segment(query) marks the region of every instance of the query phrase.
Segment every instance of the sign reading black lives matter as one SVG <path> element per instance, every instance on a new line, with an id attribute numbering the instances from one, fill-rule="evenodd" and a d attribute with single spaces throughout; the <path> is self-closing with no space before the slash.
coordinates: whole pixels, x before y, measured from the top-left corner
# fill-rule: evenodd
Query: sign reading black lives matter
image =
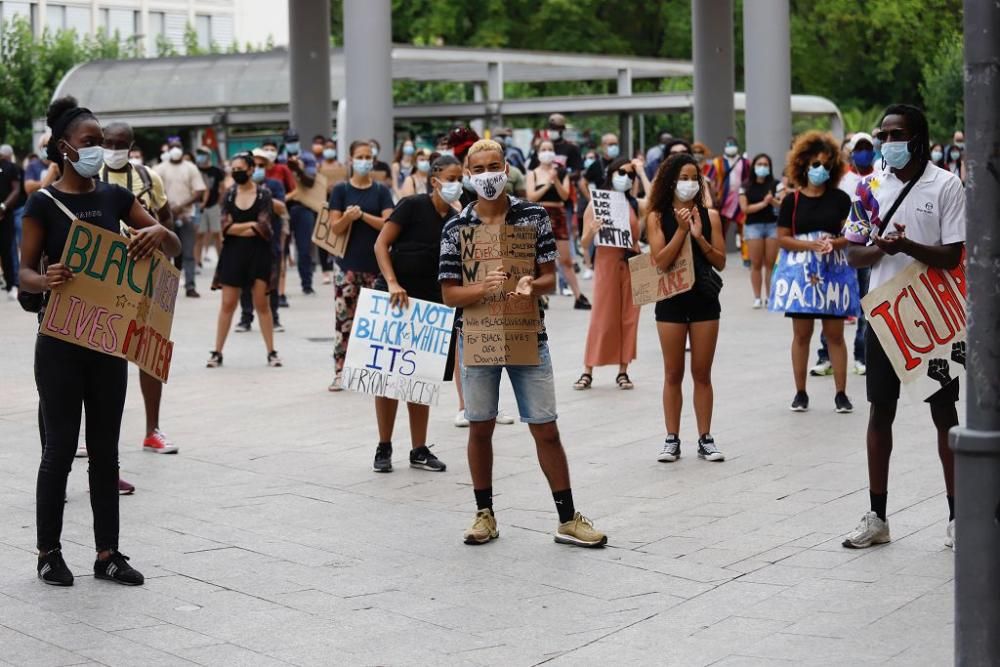
<path id="1" fill-rule="evenodd" d="M 595 219 L 601 222 L 601 226 L 597 233 L 596 240 L 596 245 L 630 249 L 634 243 L 630 222 L 630 208 L 624 193 L 616 191 L 591 189 L 592 202 Z"/>
<path id="2" fill-rule="evenodd" d="M 489 295 L 480 303 L 463 309 L 463 363 L 468 366 L 539 365 L 538 334 L 540 327 L 540 318 L 537 298 L 513 295 L 522 276 L 533 276 L 535 268 L 537 230 L 532 227 L 505 225 L 480 225 L 460 228 L 463 267 L 463 284 L 467 285 L 481 282 L 490 271 L 499 268 L 507 273 L 507 279 L 499 290 Z"/>

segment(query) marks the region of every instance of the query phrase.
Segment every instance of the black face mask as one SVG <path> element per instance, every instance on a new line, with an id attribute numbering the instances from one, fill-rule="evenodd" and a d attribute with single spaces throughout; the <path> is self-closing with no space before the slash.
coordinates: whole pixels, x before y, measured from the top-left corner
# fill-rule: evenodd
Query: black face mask
<path id="1" fill-rule="evenodd" d="M 234 171 L 233 170 L 232 175 L 233 180 L 236 184 L 241 185 L 247 183 L 250 177 L 250 173 L 244 170 Z"/>

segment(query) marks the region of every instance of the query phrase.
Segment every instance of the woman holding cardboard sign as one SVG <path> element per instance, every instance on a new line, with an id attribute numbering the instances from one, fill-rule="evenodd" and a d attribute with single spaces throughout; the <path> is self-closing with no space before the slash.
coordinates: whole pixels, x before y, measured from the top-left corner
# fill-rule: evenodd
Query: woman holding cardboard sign
<path id="1" fill-rule="evenodd" d="M 694 383 L 694 406 L 699 435 L 697 457 L 710 461 L 724 461 L 724 455 L 717 447 L 710 433 L 714 398 L 711 375 L 719 328 L 721 278 L 716 272 L 724 269 L 726 261 L 725 242 L 719 213 L 703 206 L 706 184 L 696 160 L 687 153 L 672 156 L 662 163 L 655 178 L 649 202 L 648 231 L 651 254 L 658 267 L 664 271 L 671 267 L 682 252 L 684 244 L 690 243 L 694 270 L 693 289 L 658 302 L 655 311 L 659 338 L 664 359 L 664 377 L 663 402 L 667 436 L 658 458 L 662 462 L 673 462 L 679 458 L 681 442 L 679 436 L 686 343 L 690 336 L 691 372 Z"/>
<path id="2" fill-rule="evenodd" d="M 375 252 L 381 272 L 373 288 L 390 293 L 390 305 L 406 308 L 410 297 L 442 304 L 441 286 L 437 279 L 437 264 L 440 252 L 440 241 L 444 223 L 458 212 L 453 206 L 462 193 L 462 165 L 454 156 L 441 156 L 432 164 L 430 182 L 433 189 L 430 194 L 416 194 L 401 200 L 384 225 L 375 244 Z M 426 446 L 429 405 L 407 403 L 411 436 L 410 467 L 442 473 L 447 468 Z M 373 466 L 374 472 L 392 472 L 392 436 L 398 401 L 387 397 L 375 397 L 379 439 Z"/>
<path id="3" fill-rule="evenodd" d="M 119 552 L 118 444 L 127 383 L 127 360 L 39 334 L 35 354 L 35 374 L 45 432 L 45 441 L 37 481 L 37 517 L 38 577 L 47 584 L 71 587 L 74 578 L 62 557 L 60 540 L 67 479 L 77 447 L 82 409 L 86 407 L 86 439 L 89 455 L 89 478 L 97 555 L 94 567 L 94 577 L 129 585 L 142 585 L 144 577 L 128 564 L 128 557 Z M 123 220 L 132 228 L 128 251 L 131 261 L 146 258 L 158 249 L 174 257 L 181 252 L 180 242 L 174 233 L 158 223 L 127 189 L 94 180 L 103 163 L 103 133 L 95 116 L 69 96 L 55 100 L 48 109 L 47 122 L 53 131 L 47 150 L 49 160 L 61 167 L 62 175 L 55 183 L 33 194 L 25 206 L 20 283 L 23 292 L 46 293 L 73 280 L 74 273 L 60 261 L 71 226 L 76 219 L 118 233 Z M 40 271 L 42 254 L 54 261 L 43 275 Z"/>
<path id="4" fill-rule="evenodd" d="M 370 140 L 356 140 L 349 145 L 352 164 L 350 180 L 334 185 L 329 198 L 329 223 L 333 233 L 349 235 L 344 256 L 336 260 L 339 269 L 335 274 L 336 311 L 335 316 L 336 326 L 334 354 L 336 375 L 328 390 L 342 391 L 342 371 L 358 298 L 361 288 L 372 288 L 378 276 L 378 265 L 374 251 L 375 241 L 393 208 L 392 195 L 387 187 L 373 180 L 372 173 L 375 155 Z"/>
<path id="5" fill-rule="evenodd" d="M 594 366 L 618 365 L 616 382 L 620 390 L 628 390 L 634 387 L 627 373 L 628 366 L 636 357 L 639 310 L 633 303 L 628 258 L 638 253 L 639 224 L 638 219 L 639 203 L 631 193 L 636 174 L 636 165 L 625 158 L 618 158 L 608 166 L 602 188 L 625 193 L 629 206 L 629 220 L 634 244 L 631 250 L 607 246 L 596 246 L 594 263 L 593 304 L 585 349 L 584 372 L 574 385 L 574 389 L 581 390 L 589 389 L 593 381 Z M 582 247 L 589 248 L 602 223 L 596 218 L 592 202 L 585 211 Z"/>

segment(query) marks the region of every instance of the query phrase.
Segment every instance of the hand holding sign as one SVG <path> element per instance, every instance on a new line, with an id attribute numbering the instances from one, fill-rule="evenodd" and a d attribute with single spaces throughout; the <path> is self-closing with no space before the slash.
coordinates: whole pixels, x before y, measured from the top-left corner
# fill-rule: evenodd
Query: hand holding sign
<path id="1" fill-rule="evenodd" d="M 409 306 L 408 292 L 396 281 L 394 280 L 388 283 L 389 298 L 390 306 L 406 310 Z"/>
<path id="2" fill-rule="evenodd" d="M 65 284 L 73 279 L 73 273 L 64 263 L 56 263 L 47 267 L 46 274 L 47 289 L 51 290 Z"/>
<path id="3" fill-rule="evenodd" d="M 532 294 L 534 277 L 529 275 L 525 275 L 520 278 L 514 291 L 509 293 L 509 296 L 514 297 L 530 297 Z"/>
<path id="4" fill-rule="evenodd" d="M 505 271 L 501 265 L 487 273 L 481 284 L 484 296 L 491 294 L 500 289 L 509 277 L 509 274 Z"/>
<path id="5" fill-rule="evenodd" d="M 128 245 L 128 254 L 130 258 L 137 261 L 149 257 L 157 250 L 161 247 L 163 242 L 168 238 L 168 232 L 166 228 L 159 224 L 157 224 L 137 230 L 129 228 L 129 238 L 131 239 Z"/>

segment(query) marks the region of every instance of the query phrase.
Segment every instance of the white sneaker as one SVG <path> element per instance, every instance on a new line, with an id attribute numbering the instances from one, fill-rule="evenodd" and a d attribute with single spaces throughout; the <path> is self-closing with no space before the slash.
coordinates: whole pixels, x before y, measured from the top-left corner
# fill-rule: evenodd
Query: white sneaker
<path id="1" fill-rule="evenodd" d="M 343 378 L 341 373 L 337 373 L 332 383 L 328 387 L 328 391 L 333 392 L 339 392 L 344 390 L 343 382 Z"/>
<path id="2" fill-rule="evenodd" d="M 833 374 L 832 363 L 828 361 L 822 361 L 818 363 L 810 369 L 809 374 L 812 376 L 828 376 Z"/>
<path id="3" fill-rule="evenodd" d="M 453 422 L 455 427 L 462 428 L 467 428 L 470 424 L 468 420 L 466 419 L 464 411 L 460 411 L 456 415 Z"/>
<path id="4" fill-rule="evenodd" d="M 503 425 L 511 425 L 515 423 L 515 418 L 509 415 L 504 411 L 500 410 L 496 418 L 496 423 Z"/>
<path id="5" fill-rule="evenodd" d="M 950 548 L 954 551 L 956 547 L 955 536 L 955 523 L 954 519 L 949 521 L 946 532 L 945 546 Z"/>
<path id="6" fill-rule="evenodd" d="M 860 549 L 869 547 L 876 544 L 885 544 L 891 541 L 888 523 L 879 518 L 875 512 L 869 510 L 862 518 L 855 530 L 846 537 L 841 546 L 847 548 Z"/>
<path id="7" fill-rule="evenodd" d="M 75 458 L 88 458 L 88 452 L 85 444 L 80 444 L 77 448 L 75 454 Z"/>
<path id="8" fill-rule="evenodd" d="M 13 289 L 7 291 L 7 298 L 8 300 L 13 302 L 18 300 L 17 291 L 17 290 Z"/>
<path id="9" fill-rule="evenodd" d="M 561 290 L 561 295 L 564 296 L 573 296 L 573 292 L 570 288 L 566 287 Z"/>
<path id="10" fill-rule="evenodd" d="M 854 366 L 854 371 L 856 375 L 862 376 L 866 375 L 867 368 L 865 364 L 856 360 Z"/>
<path id="11" fill-rule="evenodd" d="M 762 299 L 760 298 L 755 298 L 753 302 L 752 308 L 755 309 L 761 309 L 763 305 Z"/>
<path id="12" fill-rule="evenodd" d="M 589 280 L 593 279 L 594 275 L 593 270 L 589 268 L 585 268 L 580 275 L 583 280 Z"/>

